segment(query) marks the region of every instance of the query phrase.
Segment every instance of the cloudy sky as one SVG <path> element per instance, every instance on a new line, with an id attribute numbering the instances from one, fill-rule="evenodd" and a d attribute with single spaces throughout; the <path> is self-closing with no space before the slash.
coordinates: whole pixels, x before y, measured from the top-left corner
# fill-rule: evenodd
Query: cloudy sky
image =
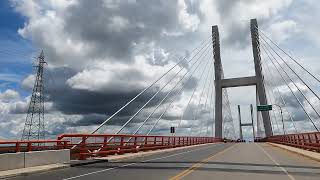
<path id="1" fill-rule="evenodd" d="M 34 81 L 34 72 L 35 58 L 43 49 L 47 64 L 45 69 L 46 115 L 45 114 L 47 135 L 52 137 L 63 132 L 90 132 L 129 100 L 154 81 L 184 57 L 191 59 L 194 54 L 192 50 L 210 38 L 212 25 L 218 25 L 221 39 L 221 54 L 225 78 L 254 75 L 249 25 L 250 19 L 257 18 L 260 28 L 282 47 L 292 53 L 302 64 L 316 75 L 320 72 L 318 57 L 320 44 L 318 33 L 320 29 L 319 22 L 313 20 L 320 17 L 318 3 L 314 0 L 295 1 L 287 0 L 271 0 L 267 1 L 249 0 L 238 1 L 230 0 L 180 0 L 176 1 L 134 0 L 94 0 L 90 1 L 70 0 L 11 0 L 0 2 L 0 114 L 0 138 L 19 139 L 24 125 L 28 104 Z M 186 134 L 193 129 L 198 133 L 211 134 L 211 128 L 206 133 L 206 126 L 212 127 L 210 100 L 206 106 L 205 99 L 211 96 L 210 81 L 201 78 L 201 70 L 212 76 L 210 65 L 201 64 L 182 91 L 169 95 L 174 101 L 157 126 L 155 133 L 168 133 L 168 127 L 177 125 L 179 119 L 183 119 L 180 134 Z M 269 68 L 275 77 L 266 76 L 267 86 L 275 95 L 269 98 L 275 103 L 282 103 L 276 91 L 279 90 L 287 102 L 287 110 L 291 112 L 299 131 L 314 130 L 312 126 L 293 97 L 290 91 L 281 80 L 275 69 Z M 241 105 L 244 123 L 250 121 L 250 104 L 255 104 L 255 87 L 242 87 L 228 89 L 231 110 L 236 133 L 238 132 L 238 124 L 237 105 Z M 179 69 L 172 72 L 121 113 L 105 127 L 104 132 L 114 132 L 140 108 L 165 82 L 173 77 Z M 154 98 L 129 126 L 123 132 L 129 132 L 140 125 L 157 104 L 174 85 L 170 84 Z M 319 102 L 300 82 L 300 87 L 314 105 L 319 109 Z M 192 72 L 193 67 L 191 62 L 179 66 L 182 70 L 175 80 L 182 77 L 185 72 Z M 320 121 L 303 99 L 303 103 L 320 128 Z M 294 132 L 288 114 L 285 112 L 285 122 L 289 132 Z M 151 119 L 155 121 L 166 106 L 161 106 Z M 194 98 L 187 109 L 185 107 L 195 88 L 197 90 Z M 317 92 L 317 82 L 308 79 Z M 245 128 L 245 137 L 250 136 L 251 129 Z M 196 113 L 201 111 L 197 121 L 192 121 Z M 263 66 L 268 67 L 268 62 L 263 55 Z M 279 122 L 280 115 L 276 110 L 275 115 Z M 210 53 L 204 60 L 212 58 Z M 306 74 L 297 69 L 302 76 Z M 281 132 L 275 127 L 276 134 Z M 167 101 L 163 103 L 168 105 L 171 101 Z M 202 89 L 205 89 L 202 97 Z M 147 125 L 152 126 L 151 122 Z"/>

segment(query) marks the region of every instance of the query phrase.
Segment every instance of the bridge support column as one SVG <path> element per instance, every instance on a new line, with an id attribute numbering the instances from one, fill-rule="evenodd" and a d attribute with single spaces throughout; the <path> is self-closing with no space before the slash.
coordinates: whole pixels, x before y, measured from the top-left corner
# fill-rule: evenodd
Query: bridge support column
<path id="1" fill-rule="evenodd" d="M 220 53 L 220 46 L 219 37 L 218 26 L 212 26 L 212 32 L 213 50 L 214 60 L 215 80 L 215 137 L 218 138 L 222 138 L 222 124 L 223 120 L 222 113 L 222 90 L 221 81 L 223 72 L 222 67 Z"/>
<path id="2" fill-rule="evenodd" d="M 257 90 L 257 95 L 259 99 L 260 104 L 262 105 L 266 105 L 268 104 L 264 85 L 264 79 L 262 73 L 260 50 L 259 37 L 257 20 L 255 19 L 251 19 L 250 26 L 251 30 L 251 34 L 253 53 L 254 61 L 256 78 L 257 80 L 256 86 Z M 266 137 L 272 136 L 272 129 L 270 120 L 270 116 L 268 111 L 261 111 L 262 115 L 265 132 Z"/>

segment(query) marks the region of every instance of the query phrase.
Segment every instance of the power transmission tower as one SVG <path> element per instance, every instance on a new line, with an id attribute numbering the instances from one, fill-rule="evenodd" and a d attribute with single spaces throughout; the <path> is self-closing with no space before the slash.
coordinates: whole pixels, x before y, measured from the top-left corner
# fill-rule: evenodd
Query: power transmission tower
<path id="1" fill-rule="evenodd" d="M 24 129 L 22 135 L 21 140 L 37 140 L 44 139 L 45 135 L 44 113 L 44 97 L 43 92 L 44 88 L 43 83 L 43 74 L 44 64 L 47 64 L 44 60 L 44 55 L 43 50 L 37 58 L 38 62 L 37 68 L 37 72 L 32 94 L 29 105 L 26 119 Z"/>

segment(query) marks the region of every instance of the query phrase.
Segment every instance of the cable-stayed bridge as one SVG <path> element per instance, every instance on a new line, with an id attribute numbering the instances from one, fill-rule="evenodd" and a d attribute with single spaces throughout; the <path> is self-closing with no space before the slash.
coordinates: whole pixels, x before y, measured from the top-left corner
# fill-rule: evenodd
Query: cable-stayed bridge
<path id="1" fill-rule="evenodd" d="M 41 155 L 49 149 L 61 149 L 71 153 L 69 158 L 78 160 L 72 162 L 71 167 L 60 170 L 25 176 L 18 176 L 14 179 L 88 179 L 92 178 L 127 179 L 279 179 L 320 179 L 320 132 L 319 79 L 298 60 L 278 45 L 267 33 L 259 28 L 256 20 L 252 19 L 250 25 L 252 47 L 255 75 L 246 77 L 225 78 L 222 63 L 223 59 L 220 55 L 220 43 L 218 26 L 212 26 L 212 34 L 193 49 L 189 56 L 182 58 L 174 65 L 110 116 L 90 134 L 60 134 L 56 140 L 30 139 L 23 141 L 11 141 L 1 142 L 1 152 L 10 152 L 14 154 L 37 151 L 39 159 L 47 157 L 49 163 L 66 156 L 59 153 Z M 238 106 L 239 120 L 232 116 L 227 88 L 238 87 L 243 86 L 256 86 L 256 108 L 251 105 L 251 123 L 241 123 L 241 110 Z M 251 126 L 256 143 L 242 143 L 242 126 Z M 24 153 L 24 159 L 29 158 L 30 154 Z M 255 95 L 243 94 L 244 98 Z M 141 106 L 137 106 L 140 102 L 144 100 Z"/>

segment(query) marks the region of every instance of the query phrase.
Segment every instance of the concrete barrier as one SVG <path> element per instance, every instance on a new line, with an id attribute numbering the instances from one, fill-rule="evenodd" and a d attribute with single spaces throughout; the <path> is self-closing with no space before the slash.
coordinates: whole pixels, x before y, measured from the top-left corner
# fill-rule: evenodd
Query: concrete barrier
<path id="1" fill-rule="evenodd" d="M 25 155 L 25 167 L 30 167 L 43 165 L 61 163 L 70 163 L 70 150 L 68 149 L 65 149 L 61 150 L 56 150 L 40 151 L 26 152 Z"/>
<path id="2" fill-rule="evenodd" d="M 24 153 L 22 152 L 18 153 L 12 153 L 0 154 L 0 171 L 8 170 L 13 169 L 24 168 Z"/>
<path id="3" fill-rule="evenodd" d="M 28 152 L 12 153 L 0 154 L 0 171 L 15 169 L 31 167 L 44 165 L 62 163 L 70 163 L 70 150 L 68 149 L 64 149 L 62 150 L 58 150 L 38 151 Z"/>

